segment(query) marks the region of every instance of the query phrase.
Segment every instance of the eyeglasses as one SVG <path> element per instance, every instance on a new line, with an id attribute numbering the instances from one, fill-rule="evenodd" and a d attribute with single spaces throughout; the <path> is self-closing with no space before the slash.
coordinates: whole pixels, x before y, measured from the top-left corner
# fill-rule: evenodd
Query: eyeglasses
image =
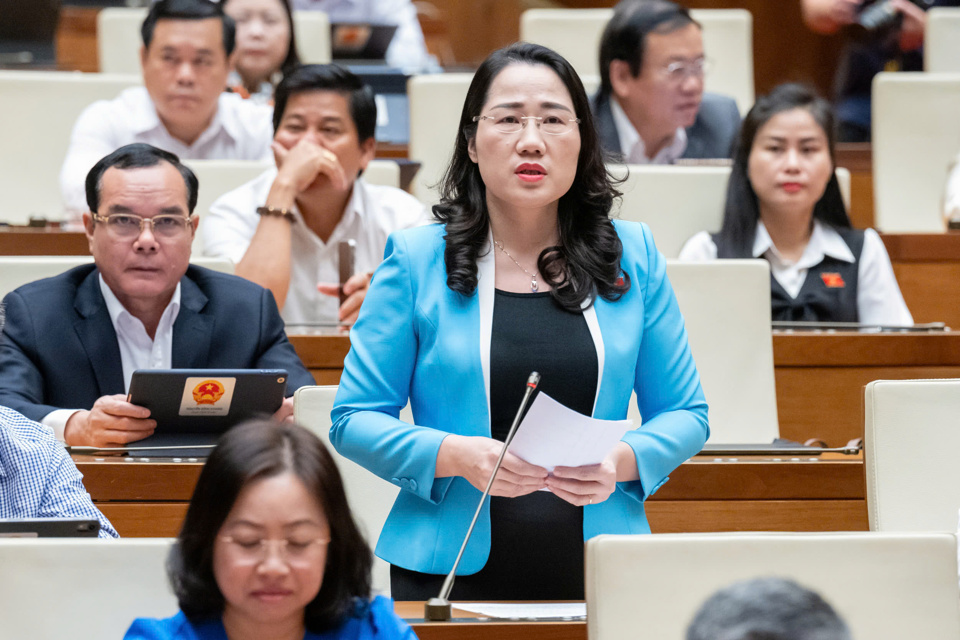
<path id="1" fill-rule="evenodd" d="M 483 120 L 492 120 L 492 126 L 496 131 L 506 134 L 519 133 L 526 125 L 528 121 L 534 121 L 542 133 L 552 135 L 561 135 L 572 131 L 581 120 L 579 118 L 565 119 L 557 115 L 535 116 L 526 116 L 515 113 L 496 113 L 492 115 L 479 115 L 473 117 L 473 122 L 479 122 Z"/>
<path id="2" fill-rule="evenodd" d="M 194 216 L 166 215 L 160 215 L 148 218 L 133 214 L 114 214 L 103 216 L 93 212 L 92 216 L 95 221 L 105 223 L 107 231 L 117 238 L 130 239 L 137 237 L 142 233 L 144 225 L 149 224 L 154 235 L 166 239 L 174 239 L 184 235 Z"/>
<path id="3" fill-rule="evenodd" d="M 697 78 L 701 78 L 712 69 L 712 62 L 705 58 L 700 58 L 690 61 L 675 61 L 660 68 L 660 73 L 671 82 L 680 83 L 689 76 Z"/>
<path id="4" fill-rule="evenodd" d="M 266 560 L 268 556 L 270 547 L 277 547 L 280 559 L 289 564 L 301 564 L 312 559 L 311 553 L 314 547 L 318 547 L 326 545 L 330 542 L 329 538 L 297 539 L 274 539 L 237 537 L 225 535 L 219 538 L 232 546 L 239 560 L 246 564 L 257 564 Z"/>

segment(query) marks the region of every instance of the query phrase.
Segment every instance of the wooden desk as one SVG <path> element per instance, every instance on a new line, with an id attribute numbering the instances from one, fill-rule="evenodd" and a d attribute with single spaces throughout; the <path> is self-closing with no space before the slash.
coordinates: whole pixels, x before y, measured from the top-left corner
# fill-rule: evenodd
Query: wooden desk
<path id="1" fill-rule="evenodd" d="M 863 436 L 863 387 L 872 380 L 960 377 L 960 332 L 859 334 L 806 332 L 802 333 L 775 333 L 773 337 L 774 356 L 780 430 L 782 437 L 801 441 L 810 437 L 818 437 L 834 447 L 844 444 L 850 439 Z"/>
<path id="2" fill-rule="evenodd" d="M 0 227 L 0 255 L 8 256 L 49 255 L 90 255 L 88 242 L 84 232 L 69 232 L 53 229 L 22 227 Z"/>
<path id="3" fill-rule="evenodd" d="M 960 233 L 951 232 L 936 234 L 881 234 L 891 260 L 903 296 L 916 322 L 944 322 L 951 327 L 960 329 Z"/>
<path id="4" fill-rule="evenodd" d="M 802 442 L 810 438 L 818 438 L 833 446 L 840 446 L 863 435 L 862 412 L 862 389 L 868 382 L 878 379 L 902 379 L 960 377 L 960 332 L 923 334 L 907 333 L 864 334 L 840 333 L 794 332 L 773 334 L 773 345 L 780 432 L 782 437 Z M 349 349 L 349 338 L 337 335 L 305 336 L 291 335 L 290 339 L 301 358 L 319 384 L 338 384 L 343 360 Z"/>
<path id="5" fill-rule="evenodd" d="M 479 620 L 475 614 L 453 608 L 454 619 L 446 622 L 428 622 L 423 620 L 424 603 L 416 601 L 395 602 L 394 611 L 409 623 L 420 640 L 587 640 L 586 621 L 505 621 Z"/>
<path id="6" fill-rule="evenodd" d="M 863 463 L 862 458 L 825 454 L 822 459 L 774 460 L 717 460 L 709 456 L 697 456 L 671 473 L 671 479 L 646 503 L 651 528 L 656 532 L 757 531 L 820 531 L 867 530 Z M 74 456 L 88 491 L 97 505 L 124 537 L 169 537 L 177 534 L 202 466 L 202 462 L 144 462 L 121 458 L 99 459 L 89 456 Z"/>

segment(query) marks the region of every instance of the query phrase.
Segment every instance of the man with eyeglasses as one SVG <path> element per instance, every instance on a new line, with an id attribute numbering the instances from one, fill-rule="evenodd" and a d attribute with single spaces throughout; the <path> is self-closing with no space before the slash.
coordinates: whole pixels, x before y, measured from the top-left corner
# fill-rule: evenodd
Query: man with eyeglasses
<path id="1" fill-rule="evenodd" d="M 60 275 L 25 285 L 3 298 L 6 319 L 0 339 L 0 403 L 50 427 L 58 438 L 71 445 L 118 446 L 150 436 L 156 425 L 146 409 L 125 401 L 131 377 L 135 369 L 201 368 L 242 369 L 285 369 L 288 373 L 287 391 L 290 395 L 301 386 L 315 383 L 288 341 L 272 295 L 268 291 L 241 278 L 188 265 L 197 221 L 193 214 L 199 185 L 195 176 L 176 156 L 141 142 L 120 148 L 99 161 L 88 173 L 85 184 L 90 212 L 83 219 L 94 264 L 77 267 Z M 292 400 L 288 398 L 275 417 L 282 419 L 292 415 Z"/>
<path id="2" fill-rule="evenodd" d="M 602 146 L 617 159 L 632 164 L 672 164 L 681 159 L 730 158 L 740 123 L 739 111 L 733 98 L 704 92 L 704 76 L 710 65 L 704 53 L 701 29 L 685 8 L 666 0 L 624 0 L 617 5 L 601 39 L 600 50 L 601 88 L 592 102 Z"/>
<path id="3" fill-rule="evenodd" d="M 71 223 L 78 223 L 82 213 L 86 212 L 84 177 L 97 160 L 123 145 L 135 142 L 145 142 L 174 153 L 185 159 L 266 160 L 270 158 L 270 108 L 225 92 L 235 41 L 235 26 L 231 17 L 224 15 L 221 5 L 207 0 L 161 0 L 152 5 L 141 29 L 142 45 L 140 57 L 144 86 L 128 88 L 113 100 L 95 102 L 82 112 L 74 126 L 69 147 L 60 174 L 61 191 Z"/>

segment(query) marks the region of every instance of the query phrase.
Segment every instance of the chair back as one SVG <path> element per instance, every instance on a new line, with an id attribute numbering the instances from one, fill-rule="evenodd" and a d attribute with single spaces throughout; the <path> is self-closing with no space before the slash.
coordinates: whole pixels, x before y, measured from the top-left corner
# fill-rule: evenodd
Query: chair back
<path id="1" fill-rule="evenodd" d="M 675 292 L 684 321 L 691 349 L 709 407 L 710 444 L 770 443 L 779 436 L 771 326 L 771 296 L 769 263 L 764 260 L 720 260 L 711 262 L 695 263 L 667 261 L 667 274 Z M 629 410 L 638 425 L 640 415 L 633 400 Z"/>
<path id="2" fill-rule="evenodd" d="M 923 49 L 924 59 L 924 71 L 938 73 L 955 73 L 960 72 L 960 7 L 934 7 L 926 12 L 926 23 Z"/>
<path id="3" fill-rule="evenodd" d="M 0 71 L 0 138 L 6 151 L 0 155 L 0 193 L 5 194 L 0 209 L 0 221 L 16 224 L 24 224 L 31 215 L 56 220 L 63 219 L 65 210 L 60 190 L 59 173 L 68 148 L 74 124 L 82 111 L 94 101 L 114 99 L 122 90 L 139 84 L 139 78 L 132 76 L 45 71 Z"/>
<path id="4" fill-rule="evenodd" d="M 861 532 L 853 533 L 812 533 L 672 534 L 594 537 L 586 543 L 586 589 L 588 640 L 636 640 L 639 631 L 644 638 L 679 639 L 701 604 L 715 591 L 737 581 L 772 576 L 791 579 L 821 594 L 848 624 L 853 637 L 874 640 L 899 640 L 906 638 L 941 640 L 960 638 L 960 593 L 957 582 L 956 536 L 946 534 L 883 534 Z"/>
<path id="5" fill-rule="evenodd" d="M 877 380 L 867 384 L 865 394 L 865 431 L 864 435 L 867 502 L 870 530 L 886 532 L 927 531 L 956 531 L 960 506 L 960 469 L 957 462 L 957 452 L 960 447 L 960 379 L 940 379 L 936 380 Z"/>
<path id="6" fill-rule="evenodd" d="M 880 231 L 890 233 L 944 231 L 942 197 L 949 167 L 960 148 L 960 74 L 885 72 L 875 75 L 872 92 L 872 129 L 873 177 L 876 226 Z"/>
<path id="7" fill-rule="evenodd" d="M 202 255 L 204 246 L 203 235 L 205 228 L 203 222 L 213 203 L 221 196 L 260 176 L 265 171 L 273 167 L 274 163 L 270 161 L 238 160 L 185 160 L 184 163 L 192 169 L 198 178 L 199 185 L 198 200 L 193 213 L 201 219 L 192 245 L 192 253 L 196 256 Z"/>
<path id="8" fill-rule="evenodd" d="M 104 73 L 141 74 L 140 53 L 142 42 L 140 30 L 148 10 L 144 8 L 110 7 L 100 10 L 97 19 L 99 70 Z M 327 14 L 319 11 L 294 11 L 293 18 L 298 54 L 302 63 L 329 63 L 331 59 L 329 20 Z"/>
<path id="9" fill-rule="evenodd" d="M 363 173 L 363 177 L 366 182 L 370 184 L 400 188 L 401 184 L 400 166 L 396 161 L 385 159 L 374 159 L 368 163 L 367 167 Z"/>
<path id="10" fill-rule="evenodd" d="M 609 165 L 608 169 L 616 176 L 626 175 L 626 180 L 618 189 L 624 194 L 619 205 L 615 204 L 611 217 L 644 222 L 650 226 L 658 248 L 668 259 L 677 257 L 684 243 L 693 235 L 704 230 L 712 232 L 719 231 L 722 223 L 728 181 L 731 169 L 726 166 Z M 850 172 L 845 168 L 837 168 L 836 173 L 846 206 L 850 207 Z"/>
<path id="11" fill-rule="evenodd" d="M 752 29 L 752 15 L 746 9 L 695 9 L 690 11 L 692 17 L 702 25 L 704 52 L 713 65 L 705 80 L 705 90 L 730 96 L 735 99 L 742 114 L 754 104 L 754 91 Z M 541 44 L 555 50 L 567 59 L 582 78 L 600 77 L 598 54 L 603 31 L 613 14 L 613 9 L 528 9 L 521 15 L 520 40 Z"/>
<path id="12" fill-rule="evenodd" d="M 438 184 L 452 157 L 462 109 L 473 74 L 469 73 L 446 73 L 414 76 L 408 80 L 407 93 L 409 102 L 410 134 L 408 158 L 422 163 L 412 187 L 412 194 L 429 206 L 439 202 Z"/>
<path id="13" fill-rule="evenodd" d="M 0 256 L 0 299 L 8 293 L 23 285 L 40 279 L 53 277 L 75 267 L 93 262 L 93 256 Z M 190 259 L 192 264 L 224 273 L 233 274 L 234 270 L 234 264 L 227 259 L 195 256 Z"/>
<path id="14" fill-rule="evenodd" d="M 0 562 L 4 578 L 0 583 L 0 637 L 7 639 L 34 638 L 121 638 L 136 617 L 167 618 L 177 613 L 179 607 L 170 589 L 165 570 L 165 564 L 172 539 L 131 539 L 111 540 L 89 539 L 9 539 L 0 539 Z"/>
<path id="15" fill-rule="evenodd" d="M 311 430 L 322 440 L 336 461 L 353 515 L 372 550 L 375 546 L 387 516 L 399 491 L 398 487 L 380 478 L 354 462 L 340 455 L 330 443 L 329 432 L 331 425 L 330 413 L 333 407 L 337 389 L 336 385 L 301 387 L 294 395 L 294 420 Z M 374 557 L 373 578 L 373 587 L 376 592 L 390 595 L 389 564 L 380 558 Z M 407 408 L 400 418 L 411 422 Z"/>

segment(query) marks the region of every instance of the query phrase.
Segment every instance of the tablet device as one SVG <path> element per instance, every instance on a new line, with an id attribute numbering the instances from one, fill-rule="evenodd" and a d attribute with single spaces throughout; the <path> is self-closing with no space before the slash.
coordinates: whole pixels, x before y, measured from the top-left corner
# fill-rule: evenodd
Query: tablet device
<path id="1" fill-rule="evenodd" d="M 286 394 L 287 370 L 211 369 L 170 369 L 166 370 L 136 370 L 132 376 L 128 396 L 128 402 L 150 409 L 151 418 L 157 421 L 157 427 L 153 436 L 131 444 L 127 450 L 140 450 L 161 447 L 210 447 L 223 432 L 242 421 L 257 417 L 268 418 L 280 408 Z"/>
<path id="2" fill-rule="evenodd" d="M 0 538 L 67 537 L 97 537 L 100 529 L 100 523 L 95 519 L 65 518 L 36 518 L 34 519 L 0 519 Z"/>
<path id="3" fill-rule="evenodd" d="M 397 29 L 397 25 L 393 25 L 362 23 L 331 23 L 331 44 L 332 56 L 334 60 L 350 60 L 383 61 L 387 50 Z"/>

